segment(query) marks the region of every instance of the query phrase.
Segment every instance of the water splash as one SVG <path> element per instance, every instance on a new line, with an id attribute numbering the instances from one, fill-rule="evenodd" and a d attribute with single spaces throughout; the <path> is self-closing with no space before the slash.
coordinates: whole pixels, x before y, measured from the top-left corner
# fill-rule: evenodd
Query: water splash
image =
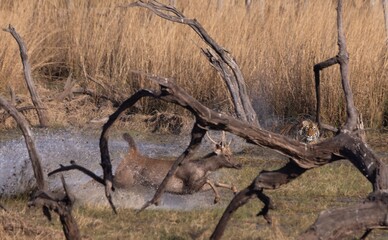
<path id="1" fill-rule="evenodd" d="M 43 170 L 45 174 L 59 167 L 59 164 L 67 165 L 70 161 L 74 161 L 99 175 L 103 174 L 100 166 L 99 133 L 52 129 L 33 129 L 37 149 L 41 157 Z M 12 196 L 27 192 L 34 186 L 35 181 L 26 146 L 22 135 L 9 134 L 0 138 L 0 196 Z M 79 202 L 84 204 L 101 205 L 107 204 L 102 186 L 92 182 L 91 178 L 78 171 L 63 172 L 67 183 Z M 162 137 L 158 140 L 151 142 L 146 142 L 140 139 L 136 140 L 140 152 L 151 157 L 158 157 L 162 156 L 177 157 L 182 153 L 189 143 L 189 137 L 178 136 L 174 139 Z M 213 206 L 213 193 L 209 191 L 190 195 L 182 195 L 164 194 L 162 208 L 188 210 L 200 207 L 208 207 Z M 140 187 L 127 191 L 118 189 L 114 194 L 114 200 L 118 207 L 140 208 L 145 202 L 152 198 L 155 190 Z M 111 136 L 109 144 L 113 168 L 113 172 L 128 149 L 127 143 L 118 136 Z M 45 178 L 47 179 L 50 190 L 57 190 L 62 188 L 59 174 Z M 207 148 L 198 152 L 209 152 L 209 142 L 205 141 L 205 145 L 200 148 Z M 226 197 L 230 193 L 222 192 Z M 234 148 L 237 143 L 234 139 Z M 218 172 L 215 177 L 219 176 Z"/>

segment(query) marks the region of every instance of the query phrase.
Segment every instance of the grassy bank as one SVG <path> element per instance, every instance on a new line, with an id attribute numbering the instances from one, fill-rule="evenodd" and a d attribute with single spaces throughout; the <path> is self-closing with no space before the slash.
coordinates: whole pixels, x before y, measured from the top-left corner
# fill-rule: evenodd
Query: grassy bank
<path id="1" fill-rule="evenodd" d="M 66 80 L 70 74 L 79 86 L 86 87 L 103 94 L 115 91 L 128 95 L 150 83 L 132 71 L 140 71 L 173 78 L 191 94 L 211 108 L 227 111 L 231 110 L 227 91 L 219 76 L 202 55 L 199 47 L 206 47 L 189 27 L 165 21 L 143 9 L 124 9 L 115 7 L 124 1 L 72 1 L 56 0 L 52 1 L 4 0 L 0 6 L 0 25 L 5 27 L 9 24 L 13 25 L 26 42 L 34 76 L 40 92 L 50 111 L 52 124 L 65 125 L 71 121 L 82 123 L 110 112 L 101 108 L 101 103 L 94 99 L 75 99 L 71 102 L 52 103 L 47 100 L 61 93 Z M 262 8 L 254 1 L 251 13 L 247 15 L 243 2 L 225 1 L 221 10 L 216 10 L 216 1 L 191 1 L 177 1 L 177 7 L 188 17 L 197 19 L 217 42 L 231 52 L 241 67 L 256 110 L 262 122 L 269 118 L 289 119 L 304 114 L 314 115 L 314 104 L 313 65 L 335 55 L 337 51 L 336 38 L 336 14 L 334 1 L 317 1 L 302 5 L 293 0 L 288 3 L 278 0 L 272 1 Z M 381 6 L 372 7 L 363 0 L 345 1 L 345 29 L 350 57 L 350 76 L 356 107 L 362 112 L 368 127 L 380 127 L 386 123 L 388 112 L 387 50 L 385 44 L 384 19 Z M 0 47 L 0 93 L 8 96 L 8 87 L 12 87 L 22 101 L 28 101 L 17 45 L 9 33 L 2 32 Z M 337 126 L 344 118 L 344 104 L 337 67 L 324 71 L 322 78 L 323 115 L 324 121 Z M 154 111 L 181 112 L 176 107 L 166 106 L 156 101 L 142 101 L 142 113 L 148 114 Z"/>
<path id="2" fill-rule="evenodd" d="M 372 188 L 356 169 L 346 162 L 340 162 L 309 171 L 297 180 L 275 191 L 266 191 L 274 201 L 276 209 L 270 212 L 273 218 L 273 225 L 268 225 L 262 217 L 255 217 L 263 205 L 258 201 L 254 199 L 236 212 L 230 221 L 223 239 L 292 239 L 307 229 L 309 225 L 313 223 L 320 211 L 333 207 L 348 206 L 361 201 Z M 201 209 L 190 211 L 162 210 L 164 209 L 147 210 L 137 215 L 133 209 L 120 209 L 118 215 L 114 215 L 108 207 L 97 207 L 77 206 L 73 211 L 78 223 L 84 239 L 208 239 L 228 202 L 231 196 L 223 192 L 223 199 L 219 206 L 212 208 Z M 3 226 L 0 230 L 1 239 L 44 239 L 63 238 L 60 223 L 56 215 L 53 222 L 49 223 L 38 208 L 27 209 L 26 204 L 27 199 L 21 197 L 16 199 L 2 199 L 2 204 L 8 208 L 9 212 L 0 211 L 0 221 Z M 271 169 L 279 167 L 283 162 L 276 160 L 269 160 L 255 156 L 253 152 L 237 155 L 238 160 L 244 163 L 244 169 L 237 172 L 225 171 L 227 178 L 233 179 L 239 188 L 246 187 L 261 169 Z M 374 231 L 370 239 L 385 239 L 384 231 Z"/>

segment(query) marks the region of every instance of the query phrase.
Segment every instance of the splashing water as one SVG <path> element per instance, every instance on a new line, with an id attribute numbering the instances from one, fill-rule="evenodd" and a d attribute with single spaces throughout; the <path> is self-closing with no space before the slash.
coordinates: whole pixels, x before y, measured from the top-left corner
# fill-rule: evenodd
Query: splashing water
<path id="1" fill-rule="evenodd" d="M 49 172 L 59 167 L 59 164 L 68 165 L 73 160 L 78 164 L 84 166 L 102 177 L 102 170 L 100 166 L 99 133 L 87 133 L 78 131 L 51 129 L 33 129 L 37 149 L 42 161 L 43 170 L 45 175 Z M 34 175 L 23 136 L 19 133 L 14 136 L 0 136 L 0 196 L 13 196 L 30 191 L 35 183 Z M 108 205 L 102 185 L 92 181 L 90 177 L 78 171 L 71 171 L 63 172 L 66 182 L 75 196 L 78 203 L 90 205 Z M 213 206 L 214 194 L 210 191 L 188 195 L 176 195 L 165 193 L 162 199 L 162 205 L 157 208 L 188 210 L 195 208 Z M 138 148 L 142 153 L 151 157 L 165 156 L 176 157 L 182 153 L 189 143 L 189 138 L 169 139 L 166 143 L 159 144 L 137 141 Z M 118 207 L 127 208 L 140 208 L 144 203 L 152 198 L 154 190 L 139 186 L 129 190 L 116 190 L 114 194 L 114 202 Z M 128 148 L 127 143 L 119 137 L 111 137 L 109 144 L 113 168 L 113 172 L 126 153 Z M 50 190 L 58 190 L 62 188 L 60 178 L 60 173 L 46 178 Z M 223 197 L 230 199 L 232 193 L 222 191 Z"/>

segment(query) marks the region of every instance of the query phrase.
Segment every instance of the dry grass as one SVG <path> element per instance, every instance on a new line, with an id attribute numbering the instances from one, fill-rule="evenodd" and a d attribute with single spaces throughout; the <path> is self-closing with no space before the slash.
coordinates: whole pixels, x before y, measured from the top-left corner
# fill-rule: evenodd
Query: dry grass
<path id="1" fill-rule="evenodd" d="M 52 126 L 83 125 L 92 119 L 108 115 L 114 110 L 111 105 L 83 96 L 59 103 L 48 100 L 62 91 L 65 82 L 70 73 L 78 85 L 90 88 L 102 93 L 112 89 L 128 95 L 140 88 L 149 86 L 148 81 L 131 71 L 136 70 L 173 78 L 197 99 L 214 109 L 225 111 L 231 111 L 227 91 L 220 78 L 201 54 L 199 47 L 205 47 L 198 37 L 187 27 L 162 20 L 143 9 L 118 9 L 114 7 L 123 1 L 57 1 L 2 0 L 0 6 L 0 24 L 3 28 L 12 23 L 26 42 L 34 77 L 49 109 Z M 177 6 L 187 17 L 196 18 L 216 41 L 230 51 L 241 66 L 259 117 L 263 121 L 268 118 L 292 118 L 300 114 L 314 114 L 313 65 L 335 55 L 337 51 L 336 41 L 335 8 L 333 1 L 313 1 L 302 9 L 298 9 L 294 1 L 273 0 L 264 10 L 264 15 L 256 14 L 246 15 L 243 4 L 235 5 L 232 0 L 224 2 L 223 11 L 215 11 L 215 2 L 181 0 Z M 224 239 L 292 239 L 311 224 L 321 210 L 342 205 L 366 195 L 371 187 L 349 164 L 337 163 L 311 171 L 292 183 L 270 194 L 279 208 L 273 212 L 274 224 L 268 227 L 262 219 L 255 217 L 261 206 L 257 201 L 253 201 L 237 211 L 230 223 Z M 345 29 L 350 57 L 350 77 L 357 108 L 364 115 L 367 127 L 379 127 L 388 124 L 388 99 L 387 61 L 383 15 L 381 7 L 372 8 L 361 0 L 346 1 L 345 12 Z M 80 207 L 73 210 L 85 239 L 208 239 L 224 208 L 218 208 L 186 212 L 170 211 L 147 211 L 137 216 L 133 210 L 121 210 L 118 216 L 113 215 L 110 210 Z M 56 217 L 53 223 L 48 223 L 39 211 L 25 208 L 26 198 L 2 200 L 9 212 L 0 211 L 0 235 L 2 239 L 62 239 L 61 227 Z M 28 104 L 28 95 L 23 79 L 22 67 L 16 42 L 9 34 L 3 31 L 0 46 L 0 94 L 8 95 L 7 88 L 12 87 L 24 104 Z M 344 119 L 344 105 L 337 67 L 326 71 L 322 74 L 323 106 L 323 116 L 326 122 L 336 125 Z M 278 167 L 277 162 L 270 164 L 264 160 L 240 155 L 242 161 L 256 165 L 245 169 L 235 177 L 240 186 L 247 186 L 259 170 Z M 141 100 L 142 113 L 148 114 L 156 110 L 160 112 L 178 112 L 182 110 L 155 101 Z M 105 90 L 98 84 L 88 79 L 87 74 L 109 87 Z M 11 119 L 0 127 L 14 127 Z M 27 116 L 35 122 L 37 117 L 30 112 Z"/>
<path id="2" fill-rule="evenodd" d="M 274 201 L 276 209 L 270 212 L 274 220 L 272 225 L 267 225 L 264 219 L 255 216 L 262 206 L 258 200 L 252 200 L 234 214 L 225 233 L 224 239 L 293 239 L 313 223 L 320 211 L 330 208 L 351 205 L 365 197 L 372 187 L 348 162 L 340 162 L 307 172 L 295 181 L 275 191 L 266 191 Z M 120 209 L 118 215 L 114 215 L 109 208 L 97 207 L 77 206 L 73 211 L 82 233 L 83 238 L 88 239 L 208 239 L 229 200 L 225 194 L 219 207 L 192 211 L 160 210 L 147 210 L 138 215 L 133 209 Z M 8 212 L 0 211 L 0 235 L 5 239 L 45 239 L 60 238 L 61 226 L 56 214 L 52 223 L 48 223 L 39 209 L 34 208 L 30 209 L 26 208 L 26 199 L 22 197 L 14 199 L 2 199 L 2 204 L 8 208 Z M 239 161 L 244 162 L 245 166 L 252 165 L 256 167 L 246 167 L 237 174 L 227 174 L 234 170 L 226 170 L 225 176 L 231 176 L 240 188 L 250 183 L 259 170 L 276 168 L 283 164 L 281 161 L 270 161 L 266 160 L 251 154 L 238 155 Z M 375 231 L 369 239 L 383 239 L 383 231 Z"/>
<path id="3" fill-rule="evenodd" d="M 114 8 L 123 1 L 31 1 L 23 0 L 17 1 L 3 0 L 0 9 L 0 25 L 4 27 L 11 23 L 25 40 L 33 70 L 33 74 L 46 101 L 61 92 L 65 81 L 70 73 L 80 86 L 86 86 L 102 93 L 113 89 L 128 95 L 141 88 L 149 85 L 148 81 L 132 72 L 136 70 L 174 78 L 193 96 L 212 108 L 224 111 L 230 111 L 227 91 L 220 78 L 201 54 L 199 47 L 205 47 L 200 39 L 186 26 L 170 23 L 153 15 L 145 9 L 126 9 Z M 225 1 L 222 11 L 215 11 L 215 1 L 178 1 L 177 8 L 190 18 L 196 18 L 217 41 L 234 55 L 242 69 L 256 109 L 262 122 L 270 117 L 281 118 L 292 118 L 302 114 L 314 115 L 313 64 L 336 55 L 336 13 L 333 1 L 314 1 L 300 9 L 294 0 L 288 3 L 278 0 L 269 2 L 262 15 L 254 12 L 247 16 L 242 2 Z M 387 97 L 388 87 L 384 21 L 381 7 L 372 8 L 364 1 L 346 1 L 345 12 L 345 28 L 350 56 L 351 81 L 357 108 L 363 113 L 367 127 L 381 127 L 387 119 L 388 102 Z M 4 31 L 0 47 L 0 92 L 5 95 L 8 87 L 14 88 L 19 96 L 26 96 L 18 50 L 14 39 Z M 344 105 L 337 67 L 324 71 L 322 78 L 323 102 L 323 116 L 326 122 L 337 125 L 344 119 Z M 72 110 L 67 109 L 68 102 L 49 104 L 52 123 L 60 125 L 86 122 L 103 111 L 93 98 L 88 105 L 79 105 L 78 109 Z M 142 100 L 142 112 L 148 114 L 156 109 L 160 111 L 179 112 L 179 109 L 154 101 Z M 98 84 L 88 79 L 88 74 L 107 86 L 105 90 Z M 259 7 L 253 3 L 253 11 L 259 11 Z M 74 120 L 67 121 L 69 114 Z"/>
<path id="4" fill-rule="evenodd" d="M 360 173 L 356 168 L 346 161 L 339 161 L 307 172 L 292 182 L 274 191 L 265 191 L 274 202 L 276 208 L 272 210 L 273 224 L 268 226 L 263 218 L 256 216 L 263 204 L 254 199 L 236 211 L 229 222 L 224 239 L 267 239 L 271 240 L 288 239 L 293 239 L 308 228 L 314 221 L 322 210 L 331 208 L 349 206 L 362 201 L 372 189 L 371 185 Z M 75 205 L 73 212 L 81 231 L 83 239 L 208 239 L 232 196 L 230 191 L 223 190 L 220 204 L 213 208 L 208 208 L 185 211 L 158 209 L 150 209 L 138 214 L 132 209 L 121 208 L 118 215 L 114 215 L 109 207 L 90 205 Z M 7 213 L 0 209 L 0 239 L 62 239 L 61 225 L 55 213 L 53 222 L 49 223 L 38 208 L 27 208 L 27 199 L 24 195 L 13 199 L 0 198 L 0 204 L 8 209 Z M 262 170 L 268 170 L 277 169 L 285 164 L 285 158 L 280 155 L 276 155 L 273 151 L 255 146 L 245 148 L 240 152 L 235 154 L 236 160 L 243 164 L 244 168 L 238 171 L 229 169 L 220 169 L 222 181 L 228 183 L 233 182 L 240 189 L 249 185 L 256 175 Z M 370 146 L 380 153 L 387 152 L 387 134 L 369 132 Z M 388 236 L 385 231 L 374 231 L 369 239 L 384 239 Z M 147 140 L 150 136 L 155 141 L 159 141 L 152 135 L 143 135 Z M 381 159 L 388 164 L 388 158 L 386 154 Z M 192 197 L 195 202 L 195 193 Z M 116 134 L 114 128 L 112 134 Z"/>

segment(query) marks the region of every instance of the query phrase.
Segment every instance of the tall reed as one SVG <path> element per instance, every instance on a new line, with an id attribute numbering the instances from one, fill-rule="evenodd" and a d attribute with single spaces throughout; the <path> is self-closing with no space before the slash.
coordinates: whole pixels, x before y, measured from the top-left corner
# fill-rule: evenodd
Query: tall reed
<path id="1" fill-rule="evenodd" d="M 231 108 L 227 90 L 219 76 L 202 55 L 200 49 L 206 47 L 196 34 L 186 26 L 163 20 L 144 9 L 134 8 L 116 8 L 123 1 L 74 1 L 56 0 L 50 1 L 2 0 L 0 6 L 0 25 L 4 27 L 11 23 L 24 39 L 27 45 L 35 79 L 41 88 L 52 95 L 61 91 L 65 80 L 70 73 L 79 85 L 88 87 L 98 91 L 116 90 L 128 95 L 143 87 L 151 86 L 149 82 L 132 71 L 140 71 L 173 78 L 193 96 L 212 108 L 229 112 Z M 248 15 L 242 1 L 225 0 L 222 9 L 216 10 L 216 1 L 194 1 L 182 0 L 177 2 L 177 6 L 187 17 L 196 18 L 216 41 L 230 51 L 242 68 L 252 100 L 261 120 L 276 118 L 293 118 L 304 114 L 314 115 L 315 102 L 313 65 L 337 54 L 336 10 L 334 1 L 299 1 L 266 1 L 265 8 L 254 2 L 251 11 Z M 363 114 L 366 125 L 370 127 L 381 127 L 388 117 L 387 48 L 385 44 L 384 19 L 382 6 L 372 7 L 360 0 L 345 2 L 345 30 L 350 56 L 350 77 L 356 106 Z M 3 31 L 0 44 L 0 92 L 4 94 L 11 86 L 18 93 L 26 93 L 17 46 L 12 37 Z M 322 77 L 323 117 L 325 122 L 337 125 L 345 118 L 344 103 L 338 67 L 323 70 Z M 160 110 L 179 111 L 177 107 L 169 107 L 154 101 L 142 101 L 144 113 L 149 113 L 156 109 Z M 92 77 L 110 88 L 104 89 L 86 76 Z"/>

